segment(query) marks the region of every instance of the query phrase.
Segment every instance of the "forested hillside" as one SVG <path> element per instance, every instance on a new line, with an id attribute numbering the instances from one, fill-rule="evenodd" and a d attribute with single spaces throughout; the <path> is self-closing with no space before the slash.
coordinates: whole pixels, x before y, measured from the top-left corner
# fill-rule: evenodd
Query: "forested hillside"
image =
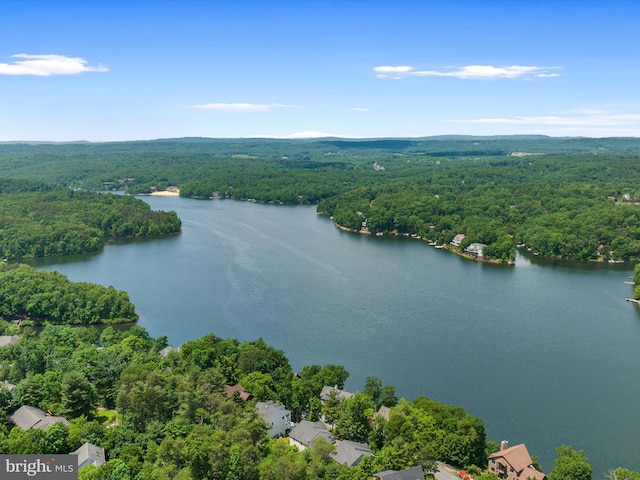
<path id="1" fill-rule="evenodd" d="M 632 261 L 640 260 L 640 236 L 638 211 L 640 175 L 640 139 L 630 138 L 609 139 L 555 138 L 537 136 L 488 137 L 451 137 L 412 139 L 339 140 L 327 139 L 301 141 L 256 139 L 238 140 L 186 139 L 96 144 L 0 144 L 0 177 L 31 180 L 33 188 L 42 188 L 43 182 L 90 190 L 117 189 L 136 194 L 178 185 L 181 196 L 201 198 L 228 198 L 278 204 L 320 203 L 318 209 L 345 228 L 380 233 L 397 233 L 417 236 L 447 246 L 457 233 L 466 235 L 460 250 L 472 243 L 484 244 L 484 256 L 508 263 L 515 257 L 515 246 L 519 244 L 540 255 L 562 259 Z M 147 224 L 139 229 L 115 217 L 80 226 L 76 215 L 48 231 L 53 246 L 59 237 L 77 236 L 54 250 L 54 254 L 94 249 L 99 236 L 96 229 L 102 229 L 104 235 L 130 235 L 166 233 Z M 5 241 L 5 256 L 28 256 L 48 254 L 30 240 L 20 251 Z M 26 217 L 21 227 L 28 233 L 42 228 L 29 223 Z M 21 213 L 11 206 L 5 216 L 12 219 Z"/>
<path id="2" fill-rule="evenodd" d="M 67 188 L 48 186 L 42 183 L 17 180 L 0 180 L 0 258 L 9 259 L 75 254 L 100 250 L 106 239 L 122 237 L 140 237 L 159 236 L 176 233 L 181 229 L 181 223 L 175 212 L 152 212 L 149 205 L 138 199 L 128 196 L 75 191 Z"/>
<path id="3" fill-rule="evenodd" d="M 0 318 L 9 321 L 19 321 L 23 324 L 31 323 L 40 324 L 45 323 L 75 325 L 114 324 L 134 322 L 137 318 L 134 306 L 130 301 L 126 292 L 116 290 L 115 288 L 81 282 L 77 283 L 71 282 L 63 275 L 57 272 L 38 271 L 24 264 L 12 264 L 0 263 Z"/>

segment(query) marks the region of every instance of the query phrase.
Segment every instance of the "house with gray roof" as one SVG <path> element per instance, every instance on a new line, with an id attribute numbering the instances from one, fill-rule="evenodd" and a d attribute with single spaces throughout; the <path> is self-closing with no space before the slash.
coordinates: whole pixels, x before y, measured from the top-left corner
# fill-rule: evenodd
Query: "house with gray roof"
<path id="1" fill-rule="evenodd" d="M 374 480 L 425 480 L 424 472 L 421 466 L 416 466 L 409 469 L 403 470 L 402 471 L 388 470 L 383 472 L 375 473 L 373 476 Z"/>
<path id="2" fill-rule="evenodd" d="M 331 443 L 335 442 L 333 438 L 323 422 L 311 422 L 303 419 L 289 434 L 289 441 L 290 445 L 295 446 L 301 451 L 302 451 L 309 447 L 313 441 L 320 437 Z"/>
<path id="3" fill-rule="evenodd" d="M 23 430 L 34 428 L 43 430 L 56 423 L 62 423 L 65 425 L 69 425 L 68 421 L 62 417 L 55 416 L 47 414 L 38 408 L 26 405 L 21 407 L 9 417 L 10 421 L 19 428 Z"/>
<path id="4" fill-rule="evenodd" d="M 471 243 L 471 244 L 466 247 L 468 248 L 465 248 L 465 252 L 478 257 L 483 257 L 483 248 L 487 246 L 486 245 L 481 243 Z"/>
<path id="5" fill-rule="evenodd" d="M 2 382 L 0 382 L 0 389 L 5 388 L 8 392 L 12 394 L 16 386 L 17 385 L 12 384 L 5 380 Z"/>
<path id="6" fill-rule="evenodd" d="M 105 452 L 102 447 L 86 442 L 78 449 L 71 453 L 78 456 L 78 470 L 90 465 L 94 465 L 97 467 L 105 463 Z"/>
<path id="7" fill-rule="evenodd" d="M 4 347 L 10 345 L 12 345 L 18 342 L 20 338 L 21 337 L 17 335 L 14 335 L 10 336 L 0 336 L 0 347 Z"/>
<path id="8" fill-rule="evenodd" d="M 291 412 L 282 405 L 277 404 L 272 401 L 267 402 L 257 402 L 256 407 L 259 413 L 270 428 L 268 432 L 271 437 L 273 438 L 286 435 L 292 430 Z"/>
<path id="9" fill-rule="evenodd" d="M 359 443 L 347 440 L 342 441 L 336 442 L 336 451 L 330 455 L 337 463 L 349 466 L 355 466 L 365 457 L 375 457 L 367 444 Z"/>
<path id="10" fill-rule="evenodd" d="M 334 391 L 338 399 L 345 399 L 353 398 L 354 394 L 342 389 L 338 389 L 337 386 L 331 387 L 333 386 L 324 386 L 321 391 L 320 395 L 320 399 L 323 403 L 327 401 L 330 397 Z"/>

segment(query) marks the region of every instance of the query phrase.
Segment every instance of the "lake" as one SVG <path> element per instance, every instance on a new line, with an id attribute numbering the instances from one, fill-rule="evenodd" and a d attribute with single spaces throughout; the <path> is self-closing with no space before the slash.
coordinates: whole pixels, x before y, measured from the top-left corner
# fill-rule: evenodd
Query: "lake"
<path id="1" fill-rule="evenodd" d="M 565 444 L 586 452 L 598 478 L 619 465 L 640 472 L 640 375 L 640 316 L 635 306 L 623 300 L 633 292 L 628 282 L 634 266 L 551 262 L 519 255 L 514 268 L 470 261 L 412 239 L 365 236 L 341 231 L 329 219 L 315 215 L 315 206 L 275 206 L 225 200 L 202 201 L 172 197 L 143 197 L 155 209 L 177 211 L 183 222 L 182 234 L 164 239 L 126 242 L 106 246 L 102 253 L 30 262 L 39 268 L 59 270 L 72 280 L 93 282 L 126 290 L 140 315 L 140 323 L 154 336 L 166 335 L 173 346 L 212 332 L 221 337 L 235 337 L 242 341 L 260 338 L 285 352 L 295 370 L 307 364 L 342 364 L 351 374 L 346 387 L 352 391 L 362 390 L 366 376 L 376 376 L 410 401 L 421 394 L 444 403 L 460 405 L 484 420 L 489 440 L 524 443 L 548 473 L 555 459 L 555 447 Z"/>

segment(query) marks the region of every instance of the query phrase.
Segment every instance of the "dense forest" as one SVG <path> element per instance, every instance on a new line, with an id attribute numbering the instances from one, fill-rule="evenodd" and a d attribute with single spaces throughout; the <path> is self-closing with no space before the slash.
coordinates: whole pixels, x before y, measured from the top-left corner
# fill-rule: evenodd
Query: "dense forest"
<path id="1" fill-rule="evenodd" d="M 100 250 L 108 238 L 161 236 L 179 232 L 181 223 L 175 212 L 153 212 L 147 203 L 130 196 L 92 193 L 47 185 L 40 182 L 31 182 L 20 180 L 0 180 L 0 258 L 9 259 L 75 254 Z"/>
<path id="2" fill-rule="evenodd" d="M 33 181 L 36 189 L 47 183 L 88 190 L 114 189 L 138 194 L 178 186 L 182 196 L 200 198 L 228 198 L 278 204 L 318 203 L 318 210 L 346 228 L 380 234 L 393 233 L 411 235 L 446 246 L 457 234 L 465 234 L 459 252 L 472 243 L 484 244 L 483 255 L 488 258 L 511 263 L 518 244 L 538 255 L 566 259 L 612 261 L 635 261 L 640 259 L 640 232 L 638 223 L 640 140 L 632 138 L 608 139 L 552 138 L 540 136 L 518 136 L 510 137 L 438 137 L 419 139 L 340 140 L 326 139 L 299 141 L 255 139 L 236 140 L 186 139 L 141 142 L 50 144 L 0 144 L 0 177 Z M 106 220 L 107 234 L 138 235 L 126 221 L 111 227 Z M 84 229 L 73 241 L 88 249 L 95 236 Z M 21 256 L 49 254 L 31 244 Z M 59 233 L 49 233 L 55 238 L 66 235 L 71 222 L 66 221 Z M 104 217 L 100 224 L 91 224 L 90 228 L 103 228 Z"/>
<path id="3" fill-rule="evenodd" d="M 0 263 L 0 318 L 9 321 L 19 321 L 25 325 L 29 323 L 38 325 L 43 323 L 75 325 L 112 324 L 129 323 L 138 320 L 134 305 L 129 301 L 127 293 L 110 287 L 81 282 L 71 282 L 63 275 L 57 272 L 38 271 L 26 265 Z"/>

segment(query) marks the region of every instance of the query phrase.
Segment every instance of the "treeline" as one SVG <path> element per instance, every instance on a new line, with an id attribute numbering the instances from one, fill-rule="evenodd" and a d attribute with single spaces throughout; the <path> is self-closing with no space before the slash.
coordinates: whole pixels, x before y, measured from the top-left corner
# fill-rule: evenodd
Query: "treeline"
<path id="1" fill-rule="evenodd" d="M 471 243 L 483 243 L 485 256 L 507 262 L 513 260 L 517 243 L 542 256 L 578 260 L 640 260 L 639 206 L 640 200 L 639 139 L 554 139 L 532 136 L 516 137 L 442 137 L 435 139 L 322 140 L 313 141 L 229 140 L 191 139 L 93 144 L 35 145 L 0 145 L 0 174 L 8 177 L 47 181 L 83 189 L 120 189 L 135 193 L 177 185 L 183 197 L 244 199 L 277 204 L 319 203 L 319 210 L 349 229 L 360 230 L 364 226 L 373 233 L 395 232 L 418 236 L 445 245 L 457 234 L 466 234 L 462 249 Z M 11 236 L 10 242 L 0 240 L 0 245 L 12 244 L 8 256 L 29 256 L 91 250 L 100 244 L 95 228 L 107 235 L 139 235 L 139 230 L 117 216 L 80 226 L 75 215 L 53 227 L 45 222 L 33 224 L 30 215 L 22 215 L 25 243 L 17 243 L 9 227 L 0 231 Z M 39 242 L 33 238 L 39 228 L 49 241 Z M 43 196 L 59 193 L 42 191 Z M 59 238 L 68 238 L 61 247 Z"/>
<path id="2" fill-rule="evenodd" d="M 515 244 L 523 244 L 536 254 L 557 258 L 584 260 L 635 260 L 640 258 L 640 217 L 637 163 L 637 156 L 596 159 L 592 156 L 567 158 L 559 156 L 503 161 L 488 161 L 412 169 L 413 175 L 390 180 L 385 184 L 361 188 L 321 201 L 318 211 L 333 217 L 337 224 L 357 231 L 365 227 L 372 232 L 397 232 L 417 235 L 440 244 L 448 244 L 456 234 L 466 234 L 462 248 L 473 242 L 486 244 L 484 255 L 507 261 L 515 256 Z"/>
<path id="3" fill-rule="evenodd" d="M 264 165 L 275 165 L 280 171 L 298 167 L 293 164 L 301 162 L 313 162 L 319 164 L 332 164 L 337 168 L 357 166 L 368 169 L 374 161 L 382 161 L 385 166 L 401 165 L 410 159 L 436 158 L 441 161 L 496 157 L 509 158 L 512 153 L 545 154 L 570 154 L 585 153 L 603 155 L 640 152 L 640 141 L 636 138 L 556 138 L 533 136 L 496 136 L 492 137 L 448 136 L 407 139 L 326 139 L 306 140 L 185 138 L 148 141 L 91 143 L 86 142 L 55 144 L 0 143 L 0 177 L 40 180 L 83 189 L 103 189 L 108 182 L 110 188 L 157 186 L 161 188 L 212 176 L 218 164 L 235 171 L 257 160 Z"/>
<path id="4" fill-rule="evenodd" d="M 115 324 L 132 322 L 137 320 L 135 309 L 126 292 L 99 285 L 81 282 L 71 282 L 63 275 L 57 272 L 38 271 L 24 264 L 9 265 L 5 263 L 0 263 L 0 318 L 8 321 L 17 320 L 26 323 L 40 324 L 44 323 L 74 325 Z"/>
<path id="5" fill-rule="evenodd" d="M 175 212 L 152 211 L 147 203 L 129 196 L 84 192 L 58 187 L 48 187 L 37 182 L 12 180 L 0 182 L 0 258 L 10 259 L 83 253 L 99 250 L 107 238 L 160 236 L 179 232 L 182 223 Z"/>

